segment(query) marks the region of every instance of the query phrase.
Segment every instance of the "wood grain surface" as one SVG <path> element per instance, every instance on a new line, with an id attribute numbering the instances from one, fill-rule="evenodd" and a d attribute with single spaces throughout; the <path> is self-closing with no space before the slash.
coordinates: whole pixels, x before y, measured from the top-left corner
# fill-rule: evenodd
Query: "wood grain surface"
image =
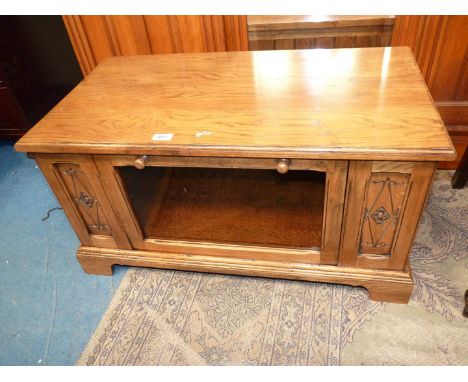
<path id="1" fill-rule="evenodd" d="M 15 145 L 19 151 L 61 153 L 189 155 L 203 156 L 338 159 L 451 160 L 456 154 L 410 50 L 404 47 L 350 49 L 204 53 L 200 54 L 112 57 L 100 65 L 22 139 Z M 153 134 L 174 134 L 169 141 L 152 141 Z"/>

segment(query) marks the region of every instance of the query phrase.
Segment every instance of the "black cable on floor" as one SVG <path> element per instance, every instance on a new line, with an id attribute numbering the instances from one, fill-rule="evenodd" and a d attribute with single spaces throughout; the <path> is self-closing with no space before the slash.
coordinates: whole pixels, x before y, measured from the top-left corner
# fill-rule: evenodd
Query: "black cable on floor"
<path id="1" fill-rule="evenodd" d="M 50 217 L 50 213 L 55 210 L 62 210 L 62 208 L 60 207 L 55 207 L 51 209 L 50 208 L 47 212 L 47 215 L 41 219 L 41 221 L 45 221 L 46 220 Z"/>

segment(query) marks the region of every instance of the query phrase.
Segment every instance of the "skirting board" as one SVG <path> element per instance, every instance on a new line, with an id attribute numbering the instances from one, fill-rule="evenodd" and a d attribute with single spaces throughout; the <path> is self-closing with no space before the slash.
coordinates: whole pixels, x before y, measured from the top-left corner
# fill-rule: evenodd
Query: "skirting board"
<path id="1" fill-rule="evenodd" d="M 112 275 L 112 265 L 126 265 L 201 272 L 288 279 L 360 286 L 368 289 L 370 300 L 398 303 L 407 303 L 413 290 L 412 272 L 408 263 L 406 271 L 392 271 L 335 266 L 275 261 L 263 261 L 211 256 L 193 255 L 131 250 L 124 250 L 81 246 L 77 253 L 77 258 L 85 272 L 91 274 Z"/>

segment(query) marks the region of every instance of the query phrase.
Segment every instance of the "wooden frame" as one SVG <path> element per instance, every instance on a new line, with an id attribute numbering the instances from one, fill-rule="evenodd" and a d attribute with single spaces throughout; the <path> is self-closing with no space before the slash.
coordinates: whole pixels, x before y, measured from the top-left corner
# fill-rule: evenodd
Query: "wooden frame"
<path id="1" fill-rule="evenodd" d="M 82 243 L 77 255 L 79 262 L 88 273 L 112 274 L 112 264 L 134 265 L 237 274 L 350 284 L 367 288 L 372 299 L 406 303 L 412 291 L 412 278 L 407 258 L 417 222 L 413 218 L 420 216 L 434 168 L 434 163 L 313 160 L 290 160 L 290 170 L 318 171 L 326 173 L 326 185 L 322 245 L 320 250 L 307 250 L 254 246 L 191 242 L 186 241 L 145 239 L 127 198 L 116 168 L 122 166 L 133 166 L 138 157 L 126 155 L 99 155 L 37 154 L 36 159 L 70 220 Z M 361 255 L 356 245 L 362 234 L 364 206 L 373 174 L 407 175 L 412 183 L 402 203 L 411 205 L 401 212 L 403 217 L 398 227 L 399 234 L 390 257 L 378 258 L 369 254 Z M 147 159 L 146 166 L 275 169 L 278 159 L 179 157 L 154 156 Z M 85 180 L 86 192 L 100 204 L 104 221 L 112 230 L 102 235 L 91 233 L 86 219 L 77 200 L 81 190 L 74 191 L 63 178 L 68 170 L 80 171 Z"/>
<path id="2" fill-rule="evenodd" d="M 320 160 L 290 160 L 290 170 L 312 170 L 326 173 L 325 209 L 323 227 L 322 245 L 320 250 L 302 250 L 270 247 L 189 242 L 185 241 L 145 239 L 126 196 L 116 168 L 120 166 L 133 166 L 139 157 L 128 155 L 109 155 L 37 154 L 35 157 L 79 237 L 82 244 L 77 253 L 78 260 L 86 272 L 98 274 L 112 274 L 112 264 L 133 265 L 280 278 L 348 284 L 367 288 L 371 299 L 403 303 L 408 301 L 413 285 L 410 267 L 407 259 L 417 225 L 429 188 L 435 166 L 435 162 L 400 162 Z M 362 235 L 364 211 L 369 194 L 370 179 L 375 175 L 406 176 L 410 183 L 401 202 L 406 206 L 402 210 L 390 256 L 380 258 L 367 254 L 361 254 L 358 243 Z M 148 166 L 196 167 L 275 169 L 278 159 L 250 158 L 221 158 L 152 156 L 145 161 Z M 105 225 L 110 226 L 110 231 L 101 235 L 90 232 L 89 223 L 81 210 L 80 202 L 88 203 L 89 199 L 82 196 L 80 190 L 73 190 L 63 177 L 69 170 L 80 171 L 87 194 L 101 206 Z"/>
<path id="3" fill-rule="evenodd" d="M 300 261 L 312 264 L 336 264 L 341 230 L 341 221 L 348 163 L 343 161 L 292 160 L 289 166 L 290 170 L 311 170 L 326 172 L 325 211 L 322 244 L 320 251 L 313 249 L 297 249 L 277 248 L 258 246 L 247 246 L 167 240 L 145 239 L 136 217 L 125 194 L 124 187 L 115 167 L 122 166 L 133 166 L 135 162 L 135 156 L 93 156 L 101 175 L 105 188 L 116 191 L 108 195 L 126 230 L 133 248 L 148 251 L 184 253 L 197 255 L 204 254 L 210 254 L 214 256 L 227 256 L 248 259 L 254 257 L 261 260 L 294 261 Z M 226 158 L 168 157 L 163 156 L 159 157 L 155 156 L 150 158 L 145 166 L 195 167 L 259 169 L 276 169 L 278 163 L 276 159 Z"/>

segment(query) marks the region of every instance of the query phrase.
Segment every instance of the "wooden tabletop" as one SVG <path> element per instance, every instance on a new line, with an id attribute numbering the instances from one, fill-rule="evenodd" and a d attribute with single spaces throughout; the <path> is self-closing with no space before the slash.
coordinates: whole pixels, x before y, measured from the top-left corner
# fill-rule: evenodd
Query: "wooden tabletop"
<path id="1" fill-rule="evenodd" d="M 455 158 L 455 150 L 408 47 L 239 52 L 113 57 L 101 64 L 16 144 L 16 150 L 27 152 L 133 154 L 245 157 L 404 160 L 450 160 Z"/>

